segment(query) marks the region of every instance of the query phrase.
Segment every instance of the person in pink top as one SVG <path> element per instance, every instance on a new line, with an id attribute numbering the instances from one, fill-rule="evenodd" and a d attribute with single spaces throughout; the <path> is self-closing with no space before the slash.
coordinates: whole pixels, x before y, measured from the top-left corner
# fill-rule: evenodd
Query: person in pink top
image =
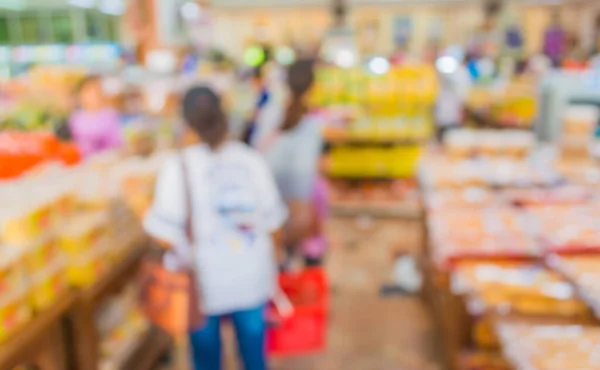
<path id="1" fill-rule="evenodd" d="M 106 97 L 102 89 L 101 80 L 98 76 L 90 76 L 82 81 L 77 91 L 79 107 L 71 116 L 69 122 L 69 129 L 71 137 L 76 143 L 82 155 L 86 157 L 102 151 L 120 147 L 122 142 L 120 127 L 119 123 L 120 119 L 119 113 L 108 105 Z"/>

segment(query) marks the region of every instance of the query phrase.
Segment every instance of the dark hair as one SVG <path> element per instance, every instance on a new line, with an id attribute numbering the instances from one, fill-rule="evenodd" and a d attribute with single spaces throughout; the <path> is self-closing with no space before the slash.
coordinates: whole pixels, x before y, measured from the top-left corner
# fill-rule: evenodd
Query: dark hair
<path id="1" fill-rule="evenodd" d="M 222 109 L 220 99 L 209 87 L 194 87 L 187 92 L 182 101 L 182 113 L 188 125 L 214 150 L 225 140 L 228 130 L 228 126 L 226 116 Z"/>
<path id="2" fill-rule="evenodd" d="M 308 110 L 303 98 L 314 82 L 314 68 L 313 61 L 309 60 L 299 60 L 290 66 L 288 73 L 287 83 L 291 94 L 291 101 L 287 108 L 286 115 L 282 127 L 283 132 L 294 129 Z"/>
<path id="3" fill-rule="evenodd" d="M 263 66 L 261 65 L 261 66 L 254 67 L 251 72 L 252 74 L 252 79 L 255 79 L 262 80 L 263 76 Z"/>
<path id="4" fill-rule="evenodd" d="M 77 95 L 81 93 L 85 87 L 91 84 L 96 83 L 100 83 L 101 81 L 101 77 L 97 75 L 90 75 L 81 79 L 76 86 L 74 91 Z"/>

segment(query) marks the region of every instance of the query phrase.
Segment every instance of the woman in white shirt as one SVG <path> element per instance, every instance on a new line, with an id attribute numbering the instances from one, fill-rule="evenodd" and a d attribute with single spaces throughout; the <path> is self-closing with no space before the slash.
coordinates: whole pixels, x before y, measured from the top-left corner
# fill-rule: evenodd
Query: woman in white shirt
<path id="1" fill-rule="evenodd" d="M 183 98 L 183 114 L 189 127 L 198 137 L 198 143 L 188 147 L 168 160 L 158 177 L 154 202 L 144 222 L 145 228 L 150 235 L 172 246 L 180 261 L 195 264 L 203 297 L 203 309 L 208 318 L 204 327 L 190 334 L 195 370 L 219 370 L 221 366 L 220 320 L 224 315 L 231 318 L 236 330 L 242 361 L 246 370 L 265 370 L 267 366 L 264 349 L 265 330 L 264 307 L 274 293 L 276 285 L 276 264 L 274 255 L 275 235 L 286 221 L 287 210 L 279 195 L 276 184 L 265 162 L 258 153 L 241 143 L 227 141 L 227 120 L 221 108 L 220 99 L 207 87 L 192 88 Z M 183 179 L 185 178 L 181 164 L 182 159 L 186 165 L 189 184 L 195 240 L 193 255 L 187 254 L 185 230 L 186 210 Z"/>

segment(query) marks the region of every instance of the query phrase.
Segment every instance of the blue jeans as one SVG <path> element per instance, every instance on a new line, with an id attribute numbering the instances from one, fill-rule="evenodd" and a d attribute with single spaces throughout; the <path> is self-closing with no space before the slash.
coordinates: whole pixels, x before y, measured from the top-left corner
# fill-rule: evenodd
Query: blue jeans
<path id="1" fill-rule="evenodd" d="M 238 311 L 228 315 L 220 316 L 208 316 L 205 327 L 191 334 L 190 339 L 192 350 L 194 366 L 194 370 L 221 370 L 221 343 L 220 322 L 223 317 L 230 317 L 234 325 L 236 333 L 239 350 L 245 370 L 267 370 L 265 348 L 265 330 L 266 326 L 264 314 L 265 305 L 253 309 L 242 311 Z"/>

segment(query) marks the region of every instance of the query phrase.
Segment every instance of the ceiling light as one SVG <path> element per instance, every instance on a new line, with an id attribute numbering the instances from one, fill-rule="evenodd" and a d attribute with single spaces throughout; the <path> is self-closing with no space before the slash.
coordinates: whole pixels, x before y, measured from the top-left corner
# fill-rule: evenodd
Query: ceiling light
<path id="1" fill-rule="evenodd" d="M 382 57 L 378 56 L 380 57 L 373 57 L 370 61 L 369 60 L 368 67 L 371 72 L 375 74 L 382 75 L 388 72 L 390 68 L 390 64 L 388 60 L 386 58 Z"/>
<path id="2" fill-rule="evenodd" d="M 93 8 L 95 5 L 96 0 L 69 0 L 69 4 L 77 7 L 86 8 Z"/>
<path id="3" fill-rule="evenodd" d="M 125 9 L 125 5 L 123 0 L 102 0 L 102 1 L 99 8 L 103 13 L 113 15 L 121 15 L 124 13 Z"/>
<path id="4" fill-rule="evenodd" d="M 349 68 L 355 65 L 357 57 L 353 51 L 349 49 L 339 49 L 335 55 L 334 59 L 334 63 L 343 68 Z"/>
<path id="5" fill-rule="evenodd" d="M 275 52 L 275 58 L 278 63 L 282 65 L 290 65 L 295 61 L 296 57 L 296 55 L 293 49 L 287 46 L 284 46 L 277 48 Z"/>
<path id="6" fill-rule="evenodd" d="M 438 71 L 443 74 L 451 74 L 455 72 L 458 68 L 458 61 L 454 58 L 450 56 L 442 56 L 436 60 L 435 64 Z"/>
<path id="7" fill-rule="evenodd" d="M 265 60 L 266 56 L 264 51 L 261 47 L 257 46 L 252 46 L 247 48 L 243 56 L 244 63 L 248 66 L 253 67 L 257 67 L 262 64 Z"/>
<path id="8" fill-rule="evenodd" d="M 195 2 L 191 1 L 189 1 L 185 3 L 180 7 L 180 11 L 181 15 L 184 19 L 193 20 L 200 18 L 200 17 L 202 10 L 200 6 Z"/>

